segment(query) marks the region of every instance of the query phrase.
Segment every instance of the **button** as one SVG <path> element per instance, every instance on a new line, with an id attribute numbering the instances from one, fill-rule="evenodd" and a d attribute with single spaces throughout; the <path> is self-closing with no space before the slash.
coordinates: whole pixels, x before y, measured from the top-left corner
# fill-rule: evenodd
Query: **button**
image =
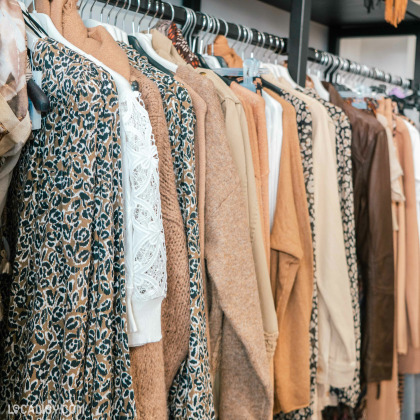
<path id="1" fill-rule="evenodd" d="M 131 83 L 131 87 L 132 91 L 139 91 L 139 85 L 137 81 L 135 80 Z"/>

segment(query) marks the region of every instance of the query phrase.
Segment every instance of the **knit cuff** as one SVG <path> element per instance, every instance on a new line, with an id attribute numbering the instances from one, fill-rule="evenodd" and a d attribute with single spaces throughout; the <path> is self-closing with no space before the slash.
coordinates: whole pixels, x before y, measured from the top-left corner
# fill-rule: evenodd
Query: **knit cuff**
<path id="1" fill-rule="evenodd" d="M 138 298 L 133 293 L 133 289 L 127 289 L 127 307 L 128 329 L 128 342 L 130 347 L 137 347 L 148 343 L 157 342 L 162 339 L 161 324 L 161 309 L 163 297 L 145 301 Z"/>

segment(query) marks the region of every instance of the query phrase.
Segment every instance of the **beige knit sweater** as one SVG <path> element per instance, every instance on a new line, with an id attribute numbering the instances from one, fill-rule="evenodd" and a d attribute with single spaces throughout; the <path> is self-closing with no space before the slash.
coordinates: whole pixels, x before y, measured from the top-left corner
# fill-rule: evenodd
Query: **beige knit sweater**
<path id="1" fill-rule="evenodd" d="M 273 393 L 270 377 L 269 361 L 266 354 L 262 319 L 245 203 L 238 174 L 232 158 L 226 135 L 224 119 L 217 93 L 211 80 L 196 73 L 188 66 L 180 66 L 177 71 L 177 75 L 196 91 L 207 103 L 206 126 L 206 175 L 205 228 L 206 238 L 205 257 L 209 302 L 209 319 L 211 343 L 211 361 L 212 373 L 218 375 L 220 392 L 215 399 L 219 401 L 217 409 L 220 419 L 267 419 L 272 415 Z"/>

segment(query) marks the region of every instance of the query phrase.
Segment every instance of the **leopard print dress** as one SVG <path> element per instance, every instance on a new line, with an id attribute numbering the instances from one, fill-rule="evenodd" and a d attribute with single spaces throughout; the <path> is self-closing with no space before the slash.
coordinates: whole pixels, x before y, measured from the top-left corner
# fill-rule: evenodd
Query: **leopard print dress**
<path id="1" fill-rule="evenodd" d="M 170 76 L 150 65 L 145 57 L 141 57 L 136 50 L 122 43 L 118 43 L 127 54 L 131 65 L 143 73 L 157 85 L 161 94 L 167 122 L 177 189 L 178 200 L 186 229 L 190 276 L 190 319 L 191 325 L 188 357 L 180 367 L 169 393 L 169 407 L 171 419 L 191 419 L 210 420 L 215 418 L 206 331 L 206 324 L 204 302 L 204 289 L 201 268 L 201 262 L 198 219 L 198 208 L 195 177 L 194 134 L 196 119 L 191 99 L 187 90 Z"/>
<path id="2" fill-rule="evenodd" d="M 42 117 L 42 125 L 25 147 L 16 170 L 9 196 L 7 212 L 10 216 L 9 240 L 14 258 L 11 290 L 1 368 L 0 395 L 2 418 L 19 419 L 135 419 L 135 403 L 130 370 L 126 318 L 123 236 L 122 187 L 120 131 L 117 91 L 109 74 L 71 50 L 52 40 L 39 39 L 33 54 L 34 69 L 42 72 L 42 89 L 49 96 L 51 111 Z"/>

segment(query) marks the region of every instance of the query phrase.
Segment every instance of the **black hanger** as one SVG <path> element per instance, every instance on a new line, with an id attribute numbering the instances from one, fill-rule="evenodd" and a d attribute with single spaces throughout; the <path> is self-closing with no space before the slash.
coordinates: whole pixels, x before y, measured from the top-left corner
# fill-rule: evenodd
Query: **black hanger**
<path id="1" fill-rule="evenodd" d="M 284 91 L 280 88 L 268 81 L 263 78 L 261 78 L 262 84 L 262 86 L 267 88 L 271 90 L 276 93 L 281 95 L 284 94 Z"/>
<path id="2" fill-rule="evenodd" d="M 27 89 L 28 95 L 35 108 L 39 112 L 49 112 L 50 106 L 49 100 L 46 94 L 42 90 L 35 82 L 32 78 L 27 82 Z M 35 35 L 41 38 L 46 34 L 42 27 L 26 12 L 22 10 L 25 24 L 35 33 Z"/>
<path id="3" fill-rule="evenodd" d="M 32 78 L 27 82 L 27 89 L 28 95 L 36 110 L 39 112 L 47 113 L 50 109 L 50 105 L 49 100 L 46 94 L 42 90 L 35 82 Z"/>
<path id="4" fill-rule="evenodd" d="M 22 10 L 22 11 L 26 25 L 31 28 L 38 37 L 47 36 L 49 35 L 46 32 L 38 22 L 26 11 Z"/>
<path id="5" fill-rule="evenodd" d="M 220 56 L 215 56 L 219 63 L 222 68 L 228 68 L 228 66 L 224 58 Z"/>
<path id="6" fill-rule="evenodd" d="M 157 62 L 146 53 L 137 39 L 133 36 L 128 36 L 129 42 L 132 47 L 142 56 L 145 56 L 150 64 L 158 69 L 163 72 L 173 77 L 173 73 L 172 73 L 167 69 Z"/>

